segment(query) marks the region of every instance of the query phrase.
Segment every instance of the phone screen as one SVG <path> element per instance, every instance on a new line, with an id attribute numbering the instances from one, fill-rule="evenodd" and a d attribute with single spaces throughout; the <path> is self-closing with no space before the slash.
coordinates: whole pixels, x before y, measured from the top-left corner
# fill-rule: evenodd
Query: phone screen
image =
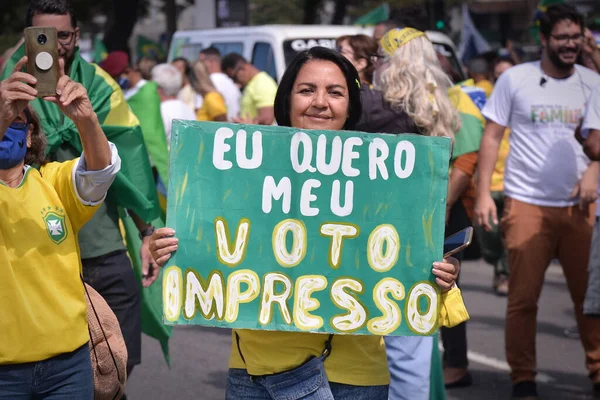
<path id="1" fill-rule="evenodd" d="M 472 227 L 468 227 L 452 235 L 445 239 L 444 243 L 443 254 L 445 255 L 457 248 L 466 244 L 469 245 L 472 237 Z"/>

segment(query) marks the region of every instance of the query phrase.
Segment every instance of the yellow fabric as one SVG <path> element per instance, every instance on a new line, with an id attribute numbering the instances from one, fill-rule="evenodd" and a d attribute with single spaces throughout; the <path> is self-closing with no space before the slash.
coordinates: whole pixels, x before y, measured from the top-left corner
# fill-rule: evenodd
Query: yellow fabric
<path id="1" fill-rule="evenodd" d="M 277 373 L 293 369 L 305 362 L 310 355 L 319 356 L 323 352 L 328 335 L 311 333 L 248 330 L 233 330 L 232 335 L 232 343 L 229 367 L 245 369 L 252 375 L 260 375 Z M 379 336 L 359 335 L 334 335 L 331 354 L 324 362 L 328 381 L 359 386 L 388 385 L 390 380 L 383 338 Z M 440 325 L 453 326 L 469 318 L 459 288 L 454 288 L 442 294 L 439 313 Z M 236 332 L 240 338 L 240 347 L 246 363 L 241 358 L 237 347 Z"/>
<path id="2" fill-rule="evenodd" d="M 498 158 L 496 163 L 494 169 L 491 179 L 491 183 L 490 190 L 493 192 L 503 192 L 504 174 L 506 160 L 509 152 L 509 143 L 510 129 L 506 128 L 502 139 L 500 143 L 500 147 L 498 153 Z"/>
<path id="3" fill-rule="evenodd" d="M 197 120 L 202 121 L 214 121 L 216 117 L 227 114 L 227 107 L 221 94 L 217 92 L 209 92 L 204 97 L 204 101 L 201 108 L 197 112 Z"/>
<path id="4" fill-rule="evenodd" d="M 96 74 L 102 77 L 113 90 L 110 99 L 110 104 L 111 108 L 103 124 L 106 125 L 112 125 L 129 127 L 133 127 L 140 124 L 138 120 L 129 107 L 119 86 L 110 75 L 95 64 L 93 64 L 96 70 Z"/>
<path id="5" fill-rule="evenodd" d="M 460 289 L 456 287 L 441 295 L 439 314 L 439 325 L 446 327 L 453 327 L 461 323 L 466 321 L 470 318 L 465 306 Z"/>
<path id="6" fill-rule="evenodd" d="M 9 364 L 39 361 L 77 349 L 89 340 L 83 284 L 80 279 L 81 267 L 77 237 L 78 231 L 92 216 L 98 206 L 85 206 L 78 199 L 74 188 L 73 174 L 78 158 L 64 163 L 50 163 L 38 170 L 28 169 L 21 185 L 14 189 L 0 183 L 0 287 L 0 319 L 2 326 L 0 345 L 0 364 Z"/>
<path id="7" fill-rule="evenodd" d="M 488 98 L 491 96 L 494 86 L 489 80 L 482 80 L 474 84 L 475 86 L 480 88 L 484 90 L 486 98 Z"/>
<path id="8" fill-rule="evenodd" d="M 251 79 L 244 89 L 241 101 L 241 105 L 240 116 L 244 118 L 255 118 L 258 114 L 258 109 L 266 107 L 273 107 L 276 93 L 277 91 L 277 84 L 266 72 L 260 72 Z"/>
<path id="9" fill-rule="evenodd" d="M 381 38 L 380 43 L 382 49 L 386 54 L 390 56 L 394 54 L 397 49 L 411 40 L 421 36 L 426 36 L 424 32 L 418 30 L 410 27 L 408 27 L 401 29 L 393 29 L 389 31 Z"/>

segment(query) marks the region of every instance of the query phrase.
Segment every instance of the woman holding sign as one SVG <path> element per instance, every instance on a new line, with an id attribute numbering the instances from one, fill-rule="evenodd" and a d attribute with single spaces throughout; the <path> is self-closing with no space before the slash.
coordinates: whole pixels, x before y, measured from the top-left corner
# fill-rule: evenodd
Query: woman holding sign
<path id="1" fill-rule="evenodd" d="M 77 232 L 93 215 L 102 202 L 121 164 L 115 147 L 107 141 L 84 87 L 64 74 L 64 62 L 60 60 L 60 71 L 55 96 L 45 98 L 44 106 L 53 107 L 55 103 L 62 113 L 76 124 L 84 148 L 81 157 L 62 163 L 45 163 L 46 139 L 37 116 L 29 104 L 38 94 L 35 77 L 20 70 L 27 64 L 27 57 L 23 57 L 8 78 L 0 83 L 0 207 L 2 214 L 0 221 L 0 319 L 2 326 L 0 345 L 0 399 L 55 398 L 92 399 L 94 392 L 85 301 Z M 38 170 L 30 165 L 41 165 Z"/>
<path id="2" fill-rule="evenodd" d="M 357 335 L 333 335 L 295 332 L 244 330 L 234 330 L 227 390 L 227 399 L 355 399 L 388 400 L 389 375 L 384 342 L 381 336 Z M 316 47 L 301 53 L 292 61 L 282 79 L 275 101 L 275 116 L 279 125 L 303 129 L 336 130 L 350 130 L 355 127 L 361 114 L 360 86 L 358 73 L 349 61 L 337 52 L 324 48 Z M 177 240 L 172 229 L 164 228 L 156 231 L 152 237 L 151 246 L 153 256 L 159 265 L 165 264 L 173 251 L 177 250 Z M 459 268 L 458 262 L 453 259 L 434 264 L 433 272 L 437 277 L 436 281 L 442 292 L 448 292 L 453 287 Z"/>

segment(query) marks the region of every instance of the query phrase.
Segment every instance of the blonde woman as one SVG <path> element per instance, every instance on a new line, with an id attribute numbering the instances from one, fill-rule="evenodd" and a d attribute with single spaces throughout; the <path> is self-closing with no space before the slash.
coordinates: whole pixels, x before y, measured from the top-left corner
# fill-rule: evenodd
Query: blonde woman
<path id="1" fill-rule="evenodd" d="M 203 96 L 204 101 L 201 107 L 196 114 L 199 121 L 227 121 L 227 108 L 224 100 L 221 94 L 217 91 L 209 77 L 208 71 L 203 62 L 197 61 L 193 66 L 193 73 L 191 76 L 190 83 L 196 92 Z"/>
<path id="2" fill-rule="evenodd" d="M 365 132 L 420 134 L 430 136 L 447 136 L 455 139 L 453 157 L 462 156 L 453 163 L 449 196 L 453 198 L 458 186 L 452 184 L 452 176 L 457 176 L 463 163 L 467 165 L 473 155 L 462 153 L 464 149 L 471 149 L 463 143 L 466 135 L 462 133 L 460 115 L 457 111 L 457 102 L 472 101 L 462 97 L 460 92 L 452 91 L 452 82 L 439 64 L 438 57 L 432 44 L 424 33 L 412 28 L 390 30 L 381 40 L 374 80 L 375 90 L 364 87 L 361 91 L 363 108 L 362 117 L 357 129 Z M 431 361 L 438 356 L 437 346 L 432 338 L 410 337 L 390 337 L 385 339 L 391 378 L 389 397 L 402 400 L 437 398 L 444 389 L 441 383 L 441 378 L 434 375 L 442 367 Z M 458 376 L 446 377 L 444 383 L 454 384 L 458 381 L 461 385 L 470 384 L 470 376 L 465 370 L 467 366 L 460 361 L 456 363 L 456 370 L 446 369 L 445 373 L 456 372 Z M 458 339 L 453 339 L 444 343 L 447 350 L 457 343 L 458 353 L 466 352 L 466 341 L 460 339 L 466 331 L 463 324 L 459 324 Z M 447 331 L 443 328 L 443 338 Z"/>
<path id="3" fill-rule="evenodd" d="M 391 30 L 381 39 L 377 67 L 374 74 L 375 91 L 363 90 L 363 115 L 359 127 L 368 127 L 374 123 L 379 123 L 379 132 L 398 133 L 417 133 L 429 136 L 445 136 L 454 137 L 460 126 L 460 119 L 448 96 L 448 92 L 452 83 L 439 64 L 437 56 L 432 44 L 424 33 L 412 28 Z M 382 118 L 384 113 L 390 118 Z"/>

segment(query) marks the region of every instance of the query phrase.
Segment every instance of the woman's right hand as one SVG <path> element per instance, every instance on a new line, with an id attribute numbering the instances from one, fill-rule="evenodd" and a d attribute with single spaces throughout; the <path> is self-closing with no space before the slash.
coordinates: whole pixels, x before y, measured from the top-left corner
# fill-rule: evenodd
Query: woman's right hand
<path id="1" fill-rule="evenodd" d="M 20 70 L 27 64 L 27 57 L 23 56 L 16 64 L 11 75 L 0 83 L 0 135 L 3 135 L 5 131 L 23 111 L 29 102 L 35 99 L 38 91 L 30 85 L 35 85 L 37 81 L 35 77 Z"/>
<path id="2" fill-rule="evenodd" d="M 153 258 L 159 266 L 163 266 L 169 259 L 172 253 L 178 249 L 178 239 L 174 237 L 175 231 L 170 228 L 160 228 L 155 230 L 150 239 L 149 248 Z"/>

